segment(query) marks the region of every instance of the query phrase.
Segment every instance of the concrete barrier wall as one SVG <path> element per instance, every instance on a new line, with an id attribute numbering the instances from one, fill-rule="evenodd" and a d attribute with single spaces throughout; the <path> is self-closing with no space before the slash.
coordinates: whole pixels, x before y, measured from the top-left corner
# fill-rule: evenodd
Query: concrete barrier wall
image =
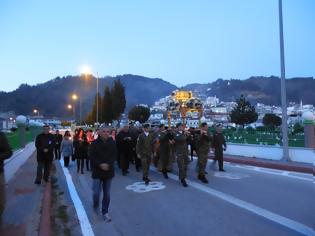
<path id="1" fill-rule="evenodd" d="M 228 145 L 227 149 L 225 153 L 230 155 L 234 155 L 260 158 L 274 160 L 281 160 L 282 156 L 282 147 L 270 146 L 257 145 L 245 144 L 236 144 L 228 143 Z M 289 151 L 290 159 L 293 161 L 312 164 L 315 163 L 315 149 L 303 148 L 290 148 Z"/>

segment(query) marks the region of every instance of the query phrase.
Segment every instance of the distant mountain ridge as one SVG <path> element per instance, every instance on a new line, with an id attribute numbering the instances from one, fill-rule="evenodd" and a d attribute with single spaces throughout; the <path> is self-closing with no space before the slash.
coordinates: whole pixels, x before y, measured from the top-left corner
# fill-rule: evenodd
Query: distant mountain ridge
<path id="1" fill-rule="evenodd" d="M 146 104 L 150 106 L 157 100 L 170 94 L 174 89 L 186 89 L 202 95 L 203 97 L 210 96 L 216 96 L 223 101 L 233 101 L 243 93 L 254 104 L 258 102 L 273 105 L 281 105 L 280 92 L 280 79 L 274 76 L 268 77 L 254 76 L 244 80 L 239 80 L 233 79 L 227 80 L 219 79 L 211 83 L 204 84 L 200 83 L 192 83 L 180 88 L 168 82 L 158 78 L 151 78 L 135 75 L 128 74 L 112 77 L 99 78 L 99 90 L 102 95 L 106 85 L 112 86 L 115 80 L 120 79 L 126 89 L 127 111 L 135 104 Z M 13 111 L 17 114 L 31 114 L 34 108 L 38 109 L 40 113 L 48 116 L 67 117 L 71 116 L 71 111 L 67 110 L 67 104 L 72 103 L 71 98 L 71 93 L 76 93 L 82 98 L 82 115 L 90 111 L 96 92 L 96 79 L 86 79 L 79 76 L 68 76 L 64 77 L 59 77 L 41 84 L 31 86 L 23 83 L 19 88 L 11 92 L 0 92 L 0 112 Z M 315 104 L 315 79 L 312 77 L 286 79 L 288 102 L 294 102 L 299 103 L 301 99 L 304 104 Z M 77 102 L 77 111 L 79 106 Z"/>
<path id="2" fill-rule="evenodd" d="M 31 114 L 34 108 L 38 109 L 41 114 L 60 117 L 68 117 L 72 114 L 71 111 L 67 110 L 67 104 L 73 104 L 71 98 L 71 94 L 76 93 L 82 100 L 82 113 L 84 117 L 90 111 L 96 94 L 96 79 L 93 77 L 88 79 L 78 76 L 68 76 L 64 77 L 59 77 L 41 84 L 31 86 L 23 83 L 19 88 L 11 92 L 0 92 L 0 112 L 13 111 L 17 114 Z M 177 87 L 161 79 L 155 78 L 149 78 L 141 76 L 127 74 L 113 77 L 109 77 L 109 76 L 99 79 L 99 91 L 103 96 L 105 86 L 112 86 L 115 80 L 119 79 L 125 87 L 126 98 L 127 102 L 127 111 L 132 106 L 140 103 L 150 105 L 160 98 L 168 95 L 177 88 Z M 77 101 L 76 108 L 77 112 L 79 112 L 79 101 Z"/>
<path id="3" fill-rule="evenodd" d="M 273 76 L 267 77 L 257 76 L 244 80 L 239 80 L 233 79 L 227 80 L 219 79 L 214 82 L 206 84 L 190 84 L 183 87 L 183 89 L 191 90 L 204 95 L 205 96 L 217 96 L 220 100 L 227 101 L 233 101 L 241 95 L 239 94 L 244 94 L 252 103 L 256 104 L 257 102 L 272 105 L 281 105 L 280 88 L 280 78 Z M 312 77 L 301 77 L 297 78 L 286 79 L 287 97 L 287 101 L 299 103 L 302 100 L 304 104 L 311 104 L 315 105 L 315 79 Z"/>

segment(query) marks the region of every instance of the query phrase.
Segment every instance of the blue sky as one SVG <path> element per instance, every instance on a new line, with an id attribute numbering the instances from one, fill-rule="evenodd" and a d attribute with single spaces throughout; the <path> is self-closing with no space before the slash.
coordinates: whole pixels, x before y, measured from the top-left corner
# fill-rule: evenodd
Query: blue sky
<path id="1" fill-rule="evenodd" d="M 280 75 L 279 50 L 278 14 L 278 0 L 140 0 L 85 1 L 73 0 L 36 1 L 2 0 L 0 4 L 0 50 L 1 90 L 6 91 L 14 90 L 22 83 L 35 84 L 44 82 L 58 76 L 74 75 L 79 74 L 80 66 L 85 64 L 90 65 L 94 73 L 103 76 L 107 75 L 134 74 L 161 78 L 179 86 L 197 82 L 202 83 L 214 81 L 218 78 L 231 79 L 245 79 L 253 75 Z M 315 76 L 315 0 L 283 0 L 286 65 L 287 78 L 298 76 Z"/>

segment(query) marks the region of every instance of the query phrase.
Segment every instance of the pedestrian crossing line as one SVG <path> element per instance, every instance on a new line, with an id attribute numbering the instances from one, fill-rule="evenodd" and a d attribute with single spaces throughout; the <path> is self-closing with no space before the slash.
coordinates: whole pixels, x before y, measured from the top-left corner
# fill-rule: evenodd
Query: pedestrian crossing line
<path id="1" fill-rule="evenodd" d="M 81 200 L 76 190 L 70 173 L 68 169 L 64 167 L 61 160 L 59 160 L 62 169 L 66 179 L 66 181 L 70 195 L 74 205 L 79 221 L 82 233 L 83 236 L 94 236 L 94 233 L 91 225 Z"/>
<path id="2" fill-rule="evenodd" d="M 209 194 L 227 202 L 231 204 L 246 210 L 279 224 L 307 236 L 315 236 L 315 230 L 303 224 L 282 216 L 262 208 L 248 202 L 242 200 L 209 187 L 189 180 L 186 182 L 191 186 L 199 190 Z M 170 179 L 178 181 L 179 177 L 175 174 L 169 173 L 168 175 Z"/>

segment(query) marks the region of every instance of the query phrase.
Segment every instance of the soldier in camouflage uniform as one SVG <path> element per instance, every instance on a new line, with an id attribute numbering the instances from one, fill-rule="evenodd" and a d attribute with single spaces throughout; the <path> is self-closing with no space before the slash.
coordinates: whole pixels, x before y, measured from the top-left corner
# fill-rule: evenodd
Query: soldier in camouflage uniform
<path id="1" fill-rule="evenodd" d="M 160 131 L 157 137 L 160 144 L 159 149 L 160 157 L 161 171 L 165 179 L 166 178 L 167 180 L 168 176 L 167 173 L 169 165 L 169 164 L 171 161 L 171 145 L 174 141 L 174 137 L 173 137 L 172 133 L 165 129 L 165 127 L 162 123 L 162 125 L 160 125 Z"/>
<path id="2" fill-rule="evenodd" d="M 136 148 L 137 156 L 141 161 L 143 172 L 143 182 L 144 180 L 147 186 L 151 180 L 148 177 L 152 154 L 153 136 L 149 131 L 150 129 L 149 130 L 150 125 L 149 124 L 145 124 L 143 128 L 144 132 L 140 134 L 137 140 Z"/>
<path id="3" fill-rule="evenodd" d="M 219 124 L 216 128 L 216 130 L 213 136 L 213 142 L 212 146 L 215 150 L 215 152 L 214 165 L 217 160 L 218 160 L 219 170 L 225 172 L 225 171 L 223 168 L 223 151 L 225 151 L 227 146 L 226 143 L 226 142 L 221 130 L 221 126 Z"/>
<path id="4" fill-rule="evenodd" d="M 180 123 L 176 124 L 177 131 L 174 138 L 175 142 L 175 152 L 176 154 L 179 171 L 179 178 L 183 186 L 186 187 L 188 186 L 186 182 L 187 172 L 187 168 L 189 161 L 189 157 L 188 144 L 190 141 L 190 135 L 189 133 L 184 131 L 184 126 Z"/>
<path id="5" fill-rule="evenodd" d="M 205 183 L 209 183 L 205 176 L 205 171 L 207 163 L 209 150 L 210 150 L 212 138 L 208 130 L 208 126 L 206 122 L 202 123 L 200 128 L 200 132 L 196 137 L 195 142 L 196 150 L 198 158 L 198 179 Z"/>

